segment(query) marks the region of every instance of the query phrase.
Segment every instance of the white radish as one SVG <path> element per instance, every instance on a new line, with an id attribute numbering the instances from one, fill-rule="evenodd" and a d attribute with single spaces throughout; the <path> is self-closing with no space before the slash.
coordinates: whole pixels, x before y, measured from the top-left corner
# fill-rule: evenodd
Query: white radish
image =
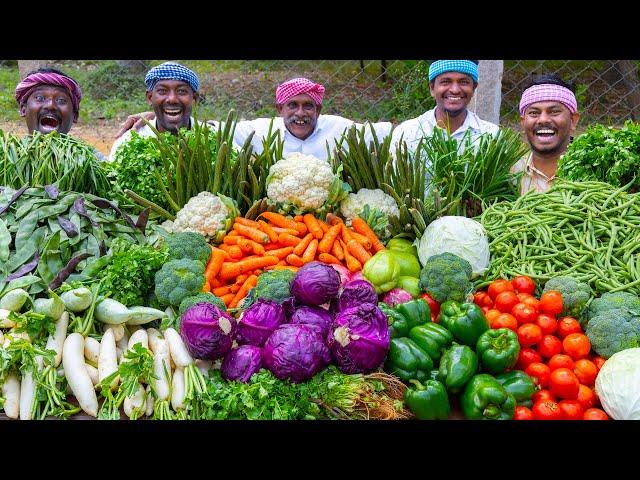
<path id="1" fill-rule="evenodd" d="M 9 319 L 8 317 L 11 312 L 10 310 L 0 308 L 0 328 L 12 328 L 16 325 L 14 321 Z"/>
<path id="2" fill-rule="evenodd" d="M 3 345 L 4 343 L 4 335 L 2 331 L 0 331 L 0 345 Z"/>
<path id="3" fill-rule="evenodd" d="M 163 339 L 157 341 L 153 362 L 153 372 L 156 378 L 152 378 L 152 385 L 158 401 L 168 400 L 170 396 L 171 375 L 170 358 L 170 351 L 167 342 Z"/>
<path id="4" fill-rule="evenodd" d="M 154 399 L 150 385 L 148 385 L 146 389 L 146 411 L 145 413 L 147 417 L 150 417 L 153 413 L 154 403 Z"/>
<path id="5" fill-rule="evenodd" d="M 138 410 L 139 414 L 138 416 L 146 412 L 145 393 L 144 387 L 140 384 L 138 384 L 138 388 L 134 394 L 130 397 L 126 397 L 123 405 L 125 413 L 131 419 L 134 409 Z"/>
<path id="6" fill-rule="evenodd" d="M 176 412 L 184 409 L 185 385 L 185 378 L 184 373 L 182 368 L 178 367 L 173 373 L 171 395 L 171 404 L 173 408 Z"/>
<path id="7" fill-rule="evenodd" d="M 125 330 L 123 325 L 112 325 L 108 327 L 108 328 L 113 330 L 114 334 L 115 341 L 118 342 L 125 336 Z"/>
<path id="8" fill-rule="evenodd" d="M 93 384 L 95 388 L 99 383 L 100 382 L 99 373 L 98 369 L 87 363 L 85 363 L 86 370 L 90 377 Z"/>
<path id="9" fill-rule="evenodd" d="M 164 338 L 167 340 L 172 358 L 177 367 L 184 368 L 190 365 L 194 362 L 179 333 L 174 328 L 167 328 L 164 333 Z"/>
<path id="10" fill-rule="evenodd" d="M 85 338 L 84 351 L 84 356 L 92 365 L 97 366 L 99 357 L 100 347 L 100 342 L 94 338 L 90 337 Z"/>
<path id="11" fill-rule="evenodd" d="M 199 359 L 196 359 L 194 363 L 203 375 L 208 375 L 209 370 L 211 369 L 213 364 L 211 361 Z"/>
<path id="12" fill-rule="evenodd" d="M 84 337 L 78 333 L 71 333 L 65 340 L 63 348 L 63 365 L 68 383 L 81 408 L 90 416 L 97 417 L 98 409 L 98 402 L 93 384 L 85 366 L 84 355 Z"/>
<path id="13" fill-rule="evenodd" d="M 127 321 L 127 325 L 142 325 L 158 319 L 163 319 L 167 317 L 167 314 L 163 311 L 148 307 L 140 306 L 129 307 L 130 317 Z"/>
<path id="14" fill-rule="evenodd" d="M 36 392 L 36 383 L 33 377 L 33 372 L 26 372 L 22 377 L 20 388 L 20 420 L 32 420 L 32 409 Z M 36 356 L 36 368 L 41 369 L 43 365 L 43 360 L 41 356 Z"/>
<path id="15" fill-rule="evenodd" d="M 148 335 L 145 329 L 139 329 L 132 333 L 131 337 L 129 338 L 128 345 L 128 349 L 132 349 L 135 344 L 139 343 L 145 348 L 149 349 L 149 342 Z"/>
<path id="16" fill-rule="evenodd" d="M 115 300 L 108 298 L 106 298 L 96 305 L 94 315 L 96 319 L 104 323 L 115 325 L 127 322 L 131 316 L 129 309 L 123 304 Z"/>
<path id="17" fill-rule="evenodd" d="M 43 314 L 48 316 L 52 318 L 57 321 L 65 310 L 65 305 L 55 293 L 49 292 L 50 298 L 46 299 L 42 298 L 34 300 L 33 305 L 33 310 L 37 313 Z"/>
<path id="18" fill-rule="evenodd" d="M 60 299 L 64 304 L 66 309 L 75 313 L 81 312 L 89 308 L 91 305 L 93 298 L 91 290 L 85 287 L 80 287 L 63 293 L 60 295 Z"/>
<path id="19" fill-rule="evenodd" d="M 124 351 L 118 347 L 116 347 L 116 351 L 118 362 L 119 365 L 121 363 L 123 359 Z"/>
<path id="20" fill-rule="evenodd" d="M 64 312 L 56 322 L 54 335 L 49 335 L 46 346 L 46 349 L 54 350 L 56 353 L 53 367 L 58 367 L 62 359 L 62 351 L 69 321 L 69 316 L 68 312 Z"/>
<path id="21" fill-rule="evenodd" d="M 29 293 L 23 289 L 18 288 L 10 291 L 0 298 L 0 309 L 4 309 L 16 312 L 20 312 L 27 299 L 29 299 Z"/>
<path id="22" fill-rule="evenodd" d="M 150 328 L 146 330 L 148 335 L 149 346 L 152 352 L 155 353 L 157 348 L 157 344 L 159 340 L 163 340 L 164 338 L 160 332 L 156 329 L 154 328 Z"/>
<path id="23" fill-rule="evenodd" d="M 103 335 L 100 345 L 98 364 L 99 381 L 103 381 L 107 377 L 118 370 L 118 361 L 116 349 L 116 343 L 114 337 L 113 329 L 108 329 Z M 111 383 L 110 386 L 111 390 L 115 390 L 119 380 L 117 376 Z"/>
<path id="24" fill-rule="evenodd" d="M 21 386 L 20 381 L 15 374 L 11 373 L 6 378 L 2 386 L 2 396 L 4 399 L 4 411 L 8 418 L 14 419 L 18 419 L 20 414 L 20 396 Z"/>
<path id="25" fill-rule="evenodd" d="M 118 350 L 117 354 L 117 358 L 118 362 L 119 363 L 123 361 L 123 357 L 126 352 L 128 348 L 128 344 L 129 336 L 126 330 L 124 330 L 123 335 L 120 339 L 116 341 L 116 346 Z"/>

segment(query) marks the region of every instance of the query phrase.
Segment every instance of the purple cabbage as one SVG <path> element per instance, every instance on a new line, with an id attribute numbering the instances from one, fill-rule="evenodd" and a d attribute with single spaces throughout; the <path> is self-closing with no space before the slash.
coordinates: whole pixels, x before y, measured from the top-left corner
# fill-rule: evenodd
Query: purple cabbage
<path id="1" fill-rule="evenodd" d="M 180 333 L 182 338 L 190 353 L 194 358 L 206 360 L 215 360 L 222 357 L 230 351 L 237 331 L 237 323 L 234 318 L 211 303 L 197 303 L 186 309 L 181 318 Z"/>
<path id="2" fill-rule="evenodd" d="M 262 348 L 251 345 L 244 345 L 230 351 L 225 357 L 221 366 L 221 374 L 224 379 L 247 383 L 253 374 L 261 369 L 263 361 L 263 352 Z"/>
<path id="3" fill-rule="evenodd" d="M 370 372 L 379 367 L 385 359 L 389 348 L 390 338 L 387 318 L 377 306 L 372 304 L 361 304 L 360 306 L 349 308 L 339 313 L 334 320 L 331 330 L 327 338 L 327 344 L 337 365 L 342 372 L 349 374 Z"/>
<path id="4" fill-rule="evenodd" d="M 383 302 L 392 307 L 413 300 L 412 295 L 407 291 L 400 288 L 394 288 L 386 293 L 383 298 Z"/>
<path id="5" fill-rule="evenodd" d="M 284 307 L 276 302 L 268 299 L 259 299 L 242 313 L 238 321 L 238 342 L 241 344 L 247 344 L 261 347 L 274 330 L 286 321 L 285 312 Z"/>
<path id="6" fill-rule="evenodd" d="M 338 295 L 341 283 L 340 274 L 333 268 L 329 265 L 315 261 L 305 265 L 298 270 L 291 283 L 291 292 L 298 301 L 304 304 L 312 306 L 317 306 L 327 303 Z"/>
<path id="7" fill-rule="evenodd" d="M 330 362 L 331 356 L 328 349 L 319 333 L 310 326 L 302 324 L 284 324 L 274 331 L 272 335 L 267 339 L 263 351 L 263 358 L 265 366 L 278 378 L 282 380 L 289 380 L 295 383 L 303 382 L 311 378 Z"/>
<path id="8" fill-rule="evenodd" d="M 359 280 L 353 280 L 346 283 L 337 302 L 337 309 L 340 311 L 366 303 L 377 304 L 378 302 L 378 296 L 373 286 L 367 281 L 363 279 Z"/>
<path id="9" fill-rule="evenodd" d="M 303 324 L 311 327 L 319 333 L 322 338 L 326 338 L 333 321 L 333 315 L 325 309 L 321 307 L 304 306 L 304 305 L 296 309 L 290 317 L 289 324 Z"/>

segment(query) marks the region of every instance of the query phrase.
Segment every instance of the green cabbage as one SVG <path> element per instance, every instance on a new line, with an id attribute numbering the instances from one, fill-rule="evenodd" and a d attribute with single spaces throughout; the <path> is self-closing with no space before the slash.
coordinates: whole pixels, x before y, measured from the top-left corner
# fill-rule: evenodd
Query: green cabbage
<path id="1" fill-rule="evenodd" d="M 595 389 L 603 408 L 612 419 L 619 420 L 640 420 L 640 348 L 630 348 L 616 353 L 607 360 L 599 371 L 595 384 Z"/>

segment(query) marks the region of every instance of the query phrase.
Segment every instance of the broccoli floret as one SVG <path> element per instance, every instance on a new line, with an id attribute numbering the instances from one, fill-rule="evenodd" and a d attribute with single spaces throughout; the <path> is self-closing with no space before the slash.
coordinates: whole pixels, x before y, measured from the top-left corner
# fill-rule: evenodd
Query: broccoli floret
<path id="1" fill-rule="evenodd" d="M 626 310 L 622 309 L 612 309 L 607 311 L 601 312 L 589 320 L 585 330 L 586 335 L 588 336 L 593 350 L 604 358 L 608 358 L 618 352 L 629 348 L 640 347 L 640 315 L 630 313 Z"/>
<path id="2" fill-rule="evenodd" d="M 607 312 L 611 310 L 618 309 L 624 310 L 627 314 L 634 313 L 640 316 L 640 297 L 628 292 L 607 292 L 600 297 L 595 299 L 590 303 L 585 315 L 584 323 L 586 324 L 601 313 Z"/>
<path id="3" fill-rule="evenodd" d="M 180 303 L 179 308 L 179 316 L 181 316 L 188 308 L 197 303 L 209 303 L 215 305 L 223 311 L 226 311 L 226 307 L 222 299 L 211 293 L 206 292 L 202 292 L 195 295 L 184 298 Z"/>
<path id="4" fill-rule="evenodd" d="M 291 297 L 290 288 L 290 284 L 296 273 L 288 269 L 272 270 L 265 272 L 259 276 L 256 286 L 250 290 L 245 298 L 240 305 L 243 310 L 249 307 L 259 298 L 269 299 L 281 304 L 288 298 Z"/>
<path id="5" fill-rule="evenodd" d="M 200 292 L 205 282 L 204 272 L 205 266 L 200 261 L 184 258 L 185 259 L 172 260 L 164 264 L 160 270 L 155 274 L 155 293 L 160 304 L 178 306 L 185 297 L 194 295 Z"/>
<path id="6" fill-rule="evenodd" d="M 585 307 L 591 298 L 592 294 L 591 289 L 588 284 L 579 281 L 569 276 L 560 276 L 549 279 L 544 288 L 543 293 L 553 290 L 559 291 L 562 295 L 563 303 L 563 310 L 560 316 L 568 316 L 576 318 L 582 323 L 586 323 L 586 320 L 583 320 L 583 312 Z"/>
<path id="7" fill-rule="evenodd" d="M 421 290 L 430 294 L 439 304 L 449 300 L 454 300 L 458 302 L 465 302 L 467 294 L 473 292 L 473 285 L 470 280 L 472 273 L 472 268 L 470 263 L 464 259 L 448 252 L 432 256 L 427 260 L 421 272 L 419 286 Z"/>
<path id="8" fill-rule="evenodd" d="M 169 253 L 169 259 L 173 260 L 185 258 L 196 260 L 206 265 L 211 254 L 211 248 L 202 234 L 194 232 L 181 232 L 168 235 L 166 241 Z"/>

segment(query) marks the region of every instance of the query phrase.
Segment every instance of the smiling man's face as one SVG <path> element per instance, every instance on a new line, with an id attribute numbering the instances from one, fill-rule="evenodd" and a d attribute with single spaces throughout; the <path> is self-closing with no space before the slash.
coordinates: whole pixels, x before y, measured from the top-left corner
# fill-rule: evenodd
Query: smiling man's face
<path id="1" fill-rule="evenodd" d="M 71 129 L 74 118 L 73 105 L 71 97 L 68 91 L 64 88 L 51 85 L 43 85 L 35 88 L 26 101 L 20 108 L 20 115 L 25 118 L 28 130 L 30 134 L 36 131 L 46 134 L 55 130 L 66 135 Z"/>
<path id="2" fill-rule="evenodd" d="M 301 94 L 288 98 L 283 105 L 277 104 L 276 107 L 277 111 L 283 118 L 283 122 L 290 133 L 301 140 L 308 138 L 314 132 L 321 109 L 321 105 L 317 105 L 311 97 L 307 94 Z"/>
<path id="3" fill-rule="evenodd" d="M 183 81 L 175 80 L 159 80 L 151 91 L 147 91 L 147 97 L 148 103 L 152 106 L 156 116 L 156 126 L 159 131 L 169 131 L 175 134 L 181 128 L 189 128 L 193 102 L 197 100 L 198 96 L 197 92 L 194 92 L 189 84 Z"/>
<path id="4" fill-rule="evenodd" d="M 532 150 L 541 154 L 552 155 L 564 153 L 570 141 L 571 136 L 575 131 L 579 117 L 579 113 L 572 114 L 564 104 L 556 101 L 535 102 L 528 106 L 521 117 L 521 124 Z"/>
<path id="5" fill-rule="evenodd" d="M 472 98 L 477 85 L 471 76 L 456 72 L 445 72 L 434 79 L 430 84 L 430 93 L 435 100 L 437 107 L 441 112 L 446 113 L 451 117 L 455 117 L 466 111 L 468 105 Z"/>

